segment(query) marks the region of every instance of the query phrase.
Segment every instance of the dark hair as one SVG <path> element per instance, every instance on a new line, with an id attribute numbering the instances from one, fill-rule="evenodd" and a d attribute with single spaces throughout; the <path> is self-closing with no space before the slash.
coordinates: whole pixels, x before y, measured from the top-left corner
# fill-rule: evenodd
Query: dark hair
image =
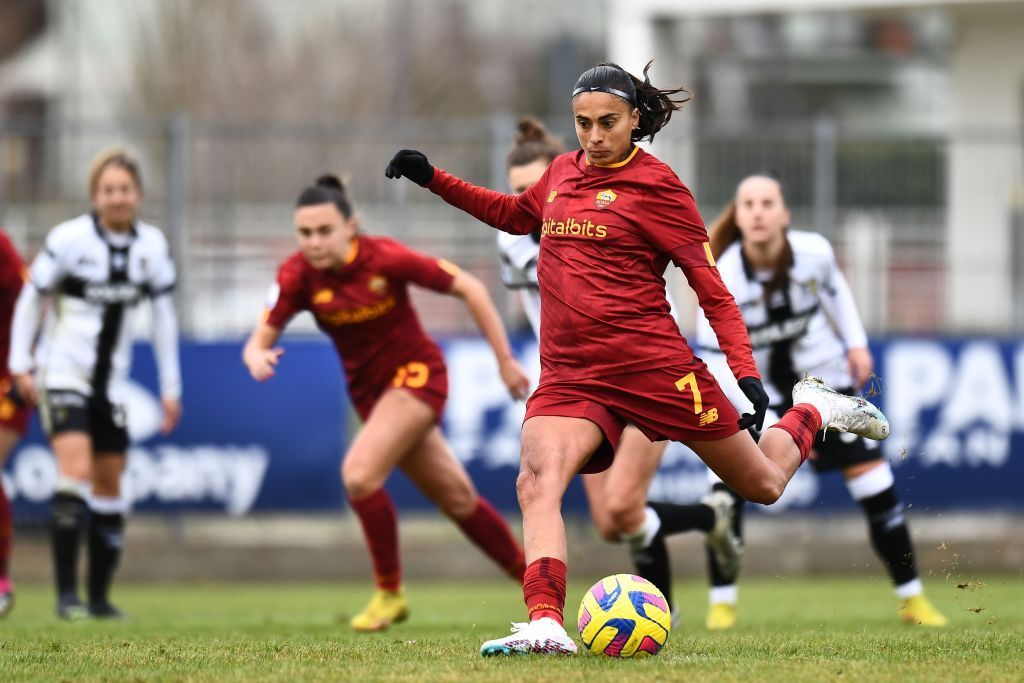
<path id="1" fill-rule="evenodd" d="M 117 148 L 102 151 L 93 161 L 90 168 L 88 180 L 89 190 L 89 196 L 93 198 L 98 188 L 99 180 L 105 170 L 109 167 L 119 167 L 126 171 L 132 178 L 138 190 L 142 191 L 142 181 L 138 161 L 125 150 Z"/>
<path id="2" fill-rule="evenodd" d="M 507 156 L 507 168 L 522 166 L 541 160 L 549 163 L 565 151 L 561 141 L 550 134 L 541 122 L 532 117 L 526 116 L 518 121 L 516 134 L 513 141 L 513 145 Z"/>
<path id="3" fill-rule="evenodd" d="M 314 185 L 303 190 L 297 201 L 296 206 L 301 207 L 329 203 L 334 204 L 344 218 L 351 218 L 353 211 L 352 204 L 348 197 L 346 187 L 340 178 L 332 174 L 325 174 L 318 177 Z"/>
<path id="4" fill-rule="evenodd" d="M 578 79 L 573 91 L 572 98 L 584 92 L 604 92 L 618 96 L 624 99 L 633 107 L 639 110 L 639 125 L 632 133 L 631 138 L 634 142 L 646 139 L 653 140 L 655 135 L 667 124 L 673 112 L 678 110 L 693 96 L 685 87 L 661 90 L 651 84 L 648 72 L 653 62 L 651 59 L 644 68 L 642 81 L 615 63 L 602 63 L 584 72 Z M 684 95 L 677 100 L 671 96 Z"/>
<path id="5" fill-rule="evenodd" d="M 736 201 L 732 199 L 712 223 L 708 230 L 711 253 L 715 259 L 719 258 L 729 245 L 742 238 L 741 232 L 735 219 L 736 215 Z M 794 257 L 791 245 L 786 238 L 782 251 L 774 269 L 771 279 L 764 284 L 763 291 L 766 302 L 776 292 L 787 286 L 789 281 L 789 270 L 793 265 Z M 750 174 L 742 179 L 740 184 L 751 178 L 767 178 L 775 181 L 779 189 L 780 196 L 785 204 L 784 188 L 781 181 L 774 172 L 769 171 Z"/>

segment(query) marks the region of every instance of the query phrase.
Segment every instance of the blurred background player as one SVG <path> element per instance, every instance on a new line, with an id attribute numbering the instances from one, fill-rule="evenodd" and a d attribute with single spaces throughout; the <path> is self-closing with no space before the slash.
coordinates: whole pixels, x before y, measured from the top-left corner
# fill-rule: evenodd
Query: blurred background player
<path id="1" fill-rule="evenodd" d="M 131 314 L 146 298 L 152 302 L 152 337 L 159 371 L 163 413 L 161 431 L 168 434 L 177 424 L 181 414 L 177 323 L 171 295 L 177 277 L 165 237 L 158 228 L 138 219 L 143 187 L 137 160 L 117 149 L 100 155 L 92 164 L 88 187 L 94 210 L 57 226 L 48 233 L 43 250 L 36 256 L 17 303 L 12 327 L 9 366 L 18 394 L 31 405 L 40 405 L 42 420 L 58 463 L 59 479 L 53 501 L 52 543 L 57 591 L 57 615 L 66 618 L 122 616 L 109 600 L 109 589 L 121 554 L 127 502 L 122 495 L 121 484 L 129 441 L 124 404 L 132 355 Z M 88 607 L 82 605 L 77 589 L 77 565 L 80 537 L 88 530 Z M 39 328 L 43 301 L 53 297 L 40 353 L 41 365 L 33 376 L 33 342 Z"/>
<path id="2" fill-rule="evenodd" d="M 460 461 L 454 456 L 439 427 L 448 391 L 447 371 L 440 347 L 426 335 L 410 302 L 408 288 L 412 284 L 462 299 L 494 351 L 502 379 L 514 399 L 526 398 L 529 378 L 513 356 L 504 326 L 483 284 L 447 261 L 427 257 L 390 238 L 370 236 L 361 232 L 345 187 L 336 176 L 325 175 L 299 195 L 294 219 L 300 249 L 281 265 L 265 321 L 257 326 L 246 345 L 242 357 L 253 378 L 261 382 L 273 376 L 284 349 L 273 347 L 292 316 L 306 309 L 312 313 L 320 329 L 332 339 L 343 366 L 351 399 L 364 424 L 343 458 L 341 476 L 349 501 L 361 523 L 372 558 L 377 589 L 366 608 L 350 620 L 357 631 L 380 631 L 408 617 L 408 606 L 402 586 L 395 507 L 383 486 L 396 466 L 484 552 L 515 580 L 523 581 L 524 554 L 504 519 L 478 493 Z"/>
<path id="3" fill-rule="evenodd" d="M 612 466 L 603 472 L 581 475 L 592 518 L 601 536 L 610 543 L 624 541 L 628 544 L 637 573 L 654 583 L 672 606 L 672 578 L 665 536 L 692 530 L 706 531 L 709 548 L 725 573 L 730 574 L 738 568 L 740 544 L 733 532 L 733 504 L 728 496 L 715 492 L 702 503 L 692 505 L 646 502 L 648 488 L 667 446 L 667 441 L 652 442 L 637 428 L 631 425 L 624 429 Z M 537 278 L 537 264 L 540 252 L 540 230 L 524 235 L 498 232 L 497 240 L 501 255 L 502 279 L 506 286 L 519 291 L 524 311 L 536 337 L 540 339 L 540 296 Z M 555 158 L 565 152 L 564 146 L 533 117 L 524 117 L 519 121 L 513 146 L 507 157 L 507 181 L 514 194 L 522 194 L 539 180 Z"/>
<path id="4" fill-rule="evenodd" d="M 14 389 L 7 366 L 9 348 L 11 320 L 16 302 L 26 276 L 23 262 L 4 230 L 0 228 L 0 470 L 18 441 L 27 431 L 31 410 Z M 5 490 L 0 485 L 0 617 L 6 616 L 13 606 L 14 599 L 13 584 L 9 573 L 13 535 L 13 522 L 11 505 Z"/>
<path id="5" fill-rule="evenodd" d="M 646 76 L 643 81 L 613 64 L 601 64 L 580 75 L 571 96 L 576 131 L 582 150 L 556 157 L 538 182 L 521 195 L 508 195 L 470 184 L 432 166 L 421 151 L 399 150 L 386 168 L 386 177 L 410 179 L 481 221 L 508 233 L 525 234 L 542 229 L 538 277 L 541 295 L 541 381 L 529 400 L 523 428 L 517 492 L 523 515 L 527 568 L 523 591 L 530 623 L 514 625 L 512 635 L 484 642 L 480 654 L 572 654 L 577 648 L 562 626 L 566 579 L 567 543 L 561 509 L 563 494 L 576 473 L 607 470 L 625 425 L 634 424 L 652 441 L 671 439 L 687 444 L 724 480 L 749 499 L 769 504 L 776 501 L 809 452 L 817 430 L 829 427 L 885 438 L 889 431 L 883 415 L 869 403 L 835 393 L 816 380 L 798 384 L 795 404 L 757 444 L 744 429 L 762 424 L 769 401 L 757 373 L 742 317 L 715 269 L 705 230 L 691 195 L 671 169 L 633 143 L 654 137 L 681 106 L 683 89 L 658 90 Z M 663 274 L 670 260 L 682 269 L 713 326 L 741 389 L 754 405 L 754 413 L 741 419 L 704 364 L 693 356 L 670 313 Z"/>
<path id="6" fill-rule="evenodd" d="M 873 361 L 853 296 L 827 239 L 817 233 L 789 230 L 791 218 L 780 182 L 766 175 L 750 175 L 739 184 L 735 198 L 709 229 L 712 250 L 723 281 L 735 297 L 746 324 L 757 366 L 765 381 L 772 409 L 767 425 L 792 406 L 792 387 L 809 374 L 850 395 L 862 389 L 872 376 Z M 900 617 L 903 622 L 943 627 L 948 620 L 927 601 L 916 569 L 912 543 L 890 466 L 875 443 L 852 434 L 820 435 L 816 438 L 810 462 L 818 473 L 841 470 L 851 496 L 860 504 L 866 518 L 873 547 L 889 573 L 901 602 Z M 726 572 L 709 556 L 709 572 L 712 584 L 707 625 L 712 630 L 730 628 L 736 623 L 737 575 Z M 733 380 L 708 319 L 699 311 L 695 337 L 704 358 L 739 410 L 747 403 Z M 720 481 L 716 486 L 724 497 L 728 489 Z"/>

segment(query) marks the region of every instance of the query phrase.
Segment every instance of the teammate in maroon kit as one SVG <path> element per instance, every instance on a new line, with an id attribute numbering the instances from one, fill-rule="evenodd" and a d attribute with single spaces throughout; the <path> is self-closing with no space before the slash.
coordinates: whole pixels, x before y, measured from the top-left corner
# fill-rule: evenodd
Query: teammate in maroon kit
<path id="1" fill-rule="evenodd" d="M 31 411 L 28 405 L 22 401 L 13 388 L 7 365 L 10 336 L 11 320 L 16 302 L 25 278 L 25 268 L 18 254 L 4 231 L 0 228 L 0 469 L 18 441 L 27 431 Z M 9 575 L 9 564 L 13 534 L 13 521 L 10 503 L 2 486 L 0 486 L 0 617 L 6 616 L 13 605 L 13 584 Z"/>
<path id="2" fill-rule="evenodd" d="M 654 137 L 684 100 L 672 98 L 685 90 L 658 90 L 646 78 L 642 81 L 614 64 L 602 64 L 581 74 L 572 93 L 573 113 L 581 150 L 557 157 L 537 183 L 521 195 L 508 195 L 472 185 L 432 166 L 420 151 L 400 150 L 385 169 L 389 178 L 407 177 L 494 228 L 519 235 L 542 229 L 538 275 L 541 297 L 541 381 L 528 403 L 523 429 L 517 493 L 523 514 L 527 567 L 523 593 L 531 622 L 514 625 L 512 635 L 483 643 L 483 655 L 518 653 L 575 653 L 576 647 L 563 628 L 567 547 L 560 507 L 564 492 L 575 473 L 605 469 L 626 423 L 635 425 L 652 441 L 670 439 L 688 444 L 724 481 L 750 501 L 774 503 L 810 450 L 817 430 L 826 427 L 882 439 L 889 433 L 884 416 L 868 402 L 834 393 L 817 380 L 804 380 L 794 390 L 794 406 L 755 443 L 745 427 L 761 426 L 769 403 L 755 366 L 743 320 L 712 259 L 707 234 L 690 193 L 669 167 L 633 144 Z M 663 275 L 669 260 L 681 268 L 713 328 L 741 389 L 753 404 L 754 412 L 741 418 L 702 361 L 693 355 L 669 312 Z"/>
<path id="3" fill-rule="evenodd" d="M 503 569 L 521 583 L 525 567 L 524 555 L 503 518 L 476 491 L 464 468 L 452 453 L 438 426 L 447 396 L 448 380 L 442 351 L 422 328 L 409 299 L 409 283 L 463 299 L 495 353 L 503 382 L 516 399 L 526 398 L 528 377 L 513 355 L 502 322 L 483 284 L 451 263 L 414 252 L 396 240 L 361 234 L 344 187 L 335 176 L 324 176 L 300 194 L 294 216 L 300 250 L 281 265 L 265 321 L 257 327 L 244 348 L 243 359 L 253 377 L 260 382 L 273 376 L 284 349 L 273 347 L 283 329 L 297 312 L 309 309 L 319 326 L 332 340 L 344 368 L 351 400 L 365 424 L 346 452 L 340 472 L 350 502 L 361 523 L 371 554 L 378 589 L 365 609 L 354 617 L 350 624 L 358 631 L 379 631 L 408 617 L 408 607 L 401 584 L 396 511 L 383 485 L 395 467 L 399 467 L 424 494 L 461 527 L 462 531 Z"/>

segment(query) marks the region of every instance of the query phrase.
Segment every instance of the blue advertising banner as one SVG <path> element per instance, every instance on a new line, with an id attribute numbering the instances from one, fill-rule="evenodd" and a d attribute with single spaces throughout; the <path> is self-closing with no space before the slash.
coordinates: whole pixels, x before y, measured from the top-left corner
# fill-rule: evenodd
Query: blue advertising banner
<path id="1" fill-rule="evenodd" d="M 178 430 L 166 437 L 158 434 L 160 411 L 152 355 L 146 346 L 137 348 L 133 392 L 128 408 L 130 430 L 134 439 L 124 485 L 136 511 L 205 510 L 241 515 L 254 511 L 336 510 L 344 503 L 338 471 L 347 442 L 358 427 L 345 398 L 341 371 L 333 350 L 325 340 L 288 337 L 278 375 L 264 385 L 251 381 L 240 361 L 240 342 L 185 342 L 181 351 L 185 387 L 184 418 Z M 913 506 L 931 508 L 1024 507 L 1024 342 L 988 339 L 892 338 L 875 343 L 878 401 L 891 421 L 892 433 L 880 452 L 893 464 L 901 497 Z M 456 454 L 463 461 L 482 494 L 504 510 L 516 510 L 514 483 L 518 468 L 519 432 L 525 405 L 511 401 L 499 379 L 489 347 L 476 337 L 443 339 L 452 384 L 443 427 Z M 42 515 L 56 483 L 56 466 L 36 422 L 3 471 L 3 484 L 13 499 L 17 515 Z M 707 471 L 699 459 L 682 445 L 671 444 L 651 488 L 652 500 L 694 501 L 707 491 Z M 838 474 L 819 475 L 804 465 L 777 504 L 760 510 L 827 509 L 853 505 Z M 387 484 L 400 509 L 426 509 L 431 506 L 399 473 Z M 538 375 L 536 344 L 531 338 L 516 339 L 515 348 L 534 378 Z M 587 504 L 577 481 L 566 497 L 566 509 L 585 513 Z"/>

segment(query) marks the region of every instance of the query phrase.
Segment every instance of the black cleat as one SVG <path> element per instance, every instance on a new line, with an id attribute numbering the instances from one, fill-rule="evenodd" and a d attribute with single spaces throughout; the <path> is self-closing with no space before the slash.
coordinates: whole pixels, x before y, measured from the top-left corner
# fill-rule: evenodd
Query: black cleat
<path id="1" fill-rule="evenodd" d="M 88 614 L 94 618 L 101 619 L 111 619 L 115 620 L 124 619 L 124 614 L 117 608 L 107 601 L 102 602 L 91 602 L 88 607 Z"/>
<path id="2" fill-rule="evenodd" d="M 89 611 L 75 593 L 70 593 L 59 596 L 56 611 L 59 618 L 71 621 L 77 621 L 89 618 Z"/>

